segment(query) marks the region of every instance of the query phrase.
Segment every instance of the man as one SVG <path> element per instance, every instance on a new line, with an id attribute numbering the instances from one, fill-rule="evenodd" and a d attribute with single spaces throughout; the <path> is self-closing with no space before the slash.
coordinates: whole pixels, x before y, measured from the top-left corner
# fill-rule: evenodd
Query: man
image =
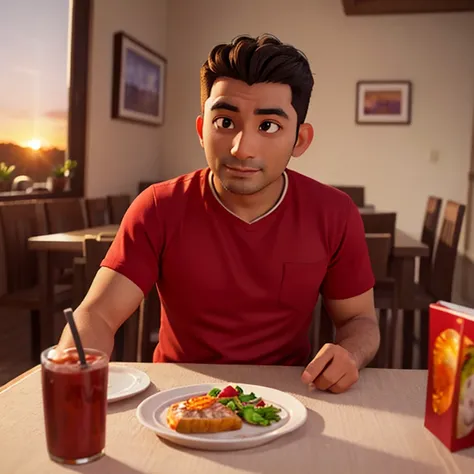
<path id="1" fill-rule="evenodd" d="M 379 333 L 373 302 L 373 278 L 361 219 L 358 210 L 346 194 L 286 168 L 290 158 L 302 156 L 313 140 L 313 129 L 305 120 L 314 81 L 308 62 L 301 52 L 271 36 L 265 35 L 257 38 L 239 37 L 231 43 L 215 46 L 201 70 L 201 92 L 202 110 L 195 124 L 209 167 L 150 187 L 135 199 L 123 220 L 121 227 L 85 299 L 74 313 L 84 345 L 111 352 L 115 333 L 156 282 L 162 304 L 162 318 L 158 344 L 154 354 L 154 362 L 183 362 L 306 365 L 301 381 L 321 390 L 343 392 L 357 381 L 359 372 L 375 355 L 379 344 Z M 337 330 L 336 344 L 326 344 L 309 364 L 310 344 L 308 335 L 313 311 L 320 291 Z M 64 347 L 71 346 L 73 341 L 67 327 L 59 344 Z"/>

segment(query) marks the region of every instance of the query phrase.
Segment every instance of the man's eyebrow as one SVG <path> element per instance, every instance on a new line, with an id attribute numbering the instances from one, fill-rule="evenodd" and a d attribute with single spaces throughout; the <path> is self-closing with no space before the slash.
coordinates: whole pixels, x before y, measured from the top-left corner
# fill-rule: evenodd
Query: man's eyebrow
<path id="1" fill-rule="evenodd" d="M 220 101 L 215 102 L 210 108 L 211 111 L 218 110 L 226 110 L 234 112 L 239 112 L 239 108 L 235 106 L 228 103 L 224 101 L 218 100 Z"/>
<path id="2" fill-rule="evenodd" d="M 282 108 L 278 107 L 272 107 L 270 108 L 261 108 L 255 109 L 254 114 L 257 115 L 276 115 L 286 119 L 289 119 L 288 115 Z M 210 108 L 211 111 L 218 110 L 227 110 L 233 112 L 239 112 L 239 108 L 223 100 L 217 100 Z"/>
<path id="3" fill-rule="evenodd" d="M 276 115 L 284 118 L 289 119 L 288 115 L 282 108 L 276 107 L 274 108 L 260 108 L 255 110 L 254 113 L 257 115 Z"/>

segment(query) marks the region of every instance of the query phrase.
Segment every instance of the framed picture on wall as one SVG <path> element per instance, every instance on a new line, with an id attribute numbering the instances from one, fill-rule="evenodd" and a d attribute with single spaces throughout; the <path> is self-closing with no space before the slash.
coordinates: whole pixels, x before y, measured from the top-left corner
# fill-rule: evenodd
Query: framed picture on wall
<path id="1" fill-rule="evenodd" d="M 113 85 L 112 108 L 112 117 L 156 126 L 163 124 L 164 120 L 165 85 L 167 63 L 166 59 L 159 54 L 123 32 L 117 32 L 114 36 Z"/>
<path id="2" fill-rule="evenodd" d="M 412 82 L 403 80 L 395 81 L 361 81 L 357 82 L 356 91 L 356 124 L 391 124 L 406 125 L 411 123 L 412 93 Z"/>

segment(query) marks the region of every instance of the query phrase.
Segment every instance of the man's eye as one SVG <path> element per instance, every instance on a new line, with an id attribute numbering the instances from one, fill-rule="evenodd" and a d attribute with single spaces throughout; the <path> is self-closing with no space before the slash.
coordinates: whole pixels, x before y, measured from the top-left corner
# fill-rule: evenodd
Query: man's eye
<path id="1" fill-rule="evenodd" d="M 280 130 L 281 127 L 277 124 L 269 121 L 264 121 L 260 126 L 260 130 L 264 131 L 264 132 L 272 134 L 275 133 Z"/>
<path id="2" fill-rule="evenodd" d="M 234 127 L 234 125 L 231 119 L 227 118 L 219 118 L 215 120 L 214 123 L 215 128 L 219 129 L 220 128 L 229 129 L 233 129 Z"/>

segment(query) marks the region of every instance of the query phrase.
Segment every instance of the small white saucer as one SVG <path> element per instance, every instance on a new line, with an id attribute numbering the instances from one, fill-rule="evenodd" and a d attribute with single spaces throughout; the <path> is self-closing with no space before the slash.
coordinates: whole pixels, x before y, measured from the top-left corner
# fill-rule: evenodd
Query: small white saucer
<path id="1" fill-rule="evenodd" d="M 121 400 L 131 397 L 140 393 L 147 389 L 150 384 L 150 379 L 147 374 L 137 369 L 123 365 L 109 365 L 108 388 L 107 399 L 109 403 L 115 402 Z"/>

